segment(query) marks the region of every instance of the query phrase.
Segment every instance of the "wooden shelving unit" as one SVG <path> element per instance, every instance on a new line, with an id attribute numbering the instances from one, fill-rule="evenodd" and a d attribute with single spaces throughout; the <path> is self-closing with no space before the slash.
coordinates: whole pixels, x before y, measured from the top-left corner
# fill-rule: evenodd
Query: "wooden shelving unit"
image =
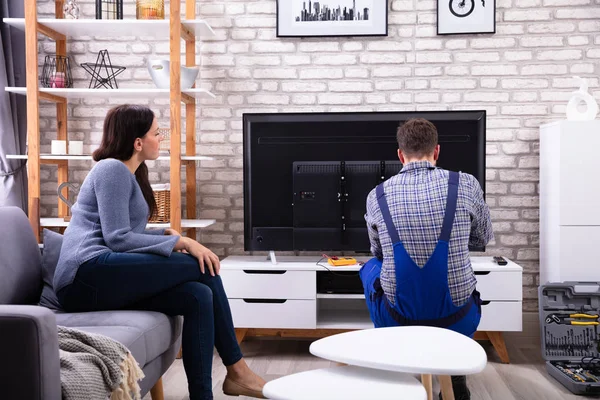
<path id="1" fill-rule="evenodd" d="M 7 18 L 2 21 L 11 26 L 25 31 L 27 76 L 26 87 L 7 87 L 6 91 L 27 96 L 28 132 L 28 155 L 8 155 L 9 159 L 28 159 L 29 219 L 39 243 L 41 227 L 64 227 L 69 224 L 63 220 L 69 210 L 63 202 L 58 201 L 58 218 L 40 218 L 40 164 L 55 164 L 58 168 L 58 185 L 68 180 L 68 161 L 91 161 L 91 155 L 62 155 L 40 154 L 39 103 L 42 100 L 56 103 L 57 139 L 67 141 L 67 102 L 74 99 L 89 98 L 109 98 L 113 99 L 138 97 L 146 99 L 170 98 L 170 122 L 171 136 L 169 156 L 160 156 L 159 160 L 170 160 L 170 196 L 171 215 L 169 224 L 149 224 L 150 227 L 171 227 L 177 230 L 186 229 L 188 236 L 195 237 L 197 228 L 203 228 L 213 224 L 215 220 L 196 220 L 196 162 L 213 158 L 195 155 L 195 120 L 196 100 L 215 98 L 208 90 L 196 88 L 180 90 L 180 74 L 181 60 L 180 40 L 185 40 L 185 66 L 195 66 L 195 43 L 198 37 L 214 35 L 214 31 L 205 21 L 195 18 L 195 0 L 185 0 L 185 19 L 181 18 L 181 1 L 170 1 L 170 20 L 98 20 L 92 19 L 70 20 L 63 19 L 63 0 L 55 0 L 55 19 L 37 19 L 37 0 L 25 0 L 25 18 Z M 39 88 L 38 75 L 38 32 L 56 41 L 56 54 L 66 56 L 67 39 L 71 37 L 94 36 L 107 37 L 132 36 L 133 31 L 137 37 L 170 38 L 170 89 L 142 88 L 110 89 L 95 89 L 77 88 L 59 89 Z M 182 201 L 181 170 L 184 165 L 186 169 L 185 191 L 187 219 L 182 219 Z M 181 103 L 185 104 L 186 131 L 185 136 L 185 155 L 181 150 Z M 65 187 L 62 195 L 69 196 Z"/>

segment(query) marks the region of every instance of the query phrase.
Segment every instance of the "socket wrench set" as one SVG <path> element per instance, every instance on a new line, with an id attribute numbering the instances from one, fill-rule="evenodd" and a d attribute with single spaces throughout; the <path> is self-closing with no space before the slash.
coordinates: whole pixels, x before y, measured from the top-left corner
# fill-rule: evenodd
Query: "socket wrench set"
<path id="1" fill-rule="evenodd" d="M 600 319 L 600 282 L 565 282 L 563 283 L 551 283 L 540 286 L 539 291 L 542 354 L 546 362 L 546 368 L 549 374 L 574 394 L 587 395 L 600 395 Z"/>

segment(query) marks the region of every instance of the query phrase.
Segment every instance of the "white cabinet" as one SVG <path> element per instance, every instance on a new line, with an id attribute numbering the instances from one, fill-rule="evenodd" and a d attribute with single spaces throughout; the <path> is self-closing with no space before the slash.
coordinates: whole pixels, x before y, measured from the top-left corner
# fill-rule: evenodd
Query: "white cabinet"
<path id="1" fill-rule="evenodd" d="M 499 266 L 493 262 L 491 257 L 472 257 L 471 260 L 477 282 L 476 288 L 480 293 L 483 304 L 481 310 L 482 314 L 480 323 L 477 331 L 491 331 L 495 332 L 522 331 L 522 297 L 523 293 L 522 282 L 522 267 L 509 260 L 507 266 Z"/>
<path id="2" fill-rule="evenodd" d="M 224 259 L 221 263 L 221 276 L 231 307 L 235 328 L 304 329 L 364 329 L 373 327 L 363 295 L 331 294 L 327 295 L 317 294 L 316 271 L 325 271 L 324 267 L 316 265 L 317 258 L 308 256 L 290 257 L 278 257 L 279 263 L 274 265 L 263 256 L 232 256 Z M 478 283 L 477 287 L 483 301 L 480 331 L 520 331 L 522 327 L 522 268 L 510 260 L 507 266 L 499 266 L 493 262 L 491 257 L 472 257 L 472 263 Z M 336 271 L 358 271 L 360 267 L 356 266 L 336 267 Z"/>
<path id="3" fill-rule="evenodd" d="M 600 178 L 597 173 L 600 169 L 600 158 L 597 153 L 600 148 L 600 120 L 593 121 L 561 121 L 541 126 L 540 131 L 540 283 L 572 281 L 600 281 L 600 263 L 596 258 L 597 249 L 600 245 Z"/>

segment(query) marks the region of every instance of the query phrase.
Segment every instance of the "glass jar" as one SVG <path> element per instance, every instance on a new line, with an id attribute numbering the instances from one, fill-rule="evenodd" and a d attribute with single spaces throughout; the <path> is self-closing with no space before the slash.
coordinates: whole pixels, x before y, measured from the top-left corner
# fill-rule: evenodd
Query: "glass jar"
<path id="1" fill-rule="evenodd" d="M 136 0 L 136 19 L 147 20 L 160 19 L 164 19 L 164 0 Z"/>

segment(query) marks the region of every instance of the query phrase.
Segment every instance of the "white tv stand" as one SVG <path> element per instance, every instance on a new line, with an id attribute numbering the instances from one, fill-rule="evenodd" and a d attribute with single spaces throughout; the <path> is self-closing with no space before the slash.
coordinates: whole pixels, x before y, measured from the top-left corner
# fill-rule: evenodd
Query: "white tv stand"
<path id="1" fill-rule="evenodd" d="M 322 337 L 350 330 L 373 328 L 365 302 L 363 294 L 317 294 L 317 271 L 328 271 L 324 267 L 317 265 L 318 256 L 278 256 L 276 265 L 265 256 L 230 256 L 221 261 L 221 275 L 230 304 L 239 342 L 249 336 Z M 522 330 L 522 267 L 509 260 L 507 266 L 499 266 L 489 257 L 472 257 L 471 261 L 478 281 L 477 288 L 484 303 L 482 307 L 482 318 L 475 338 L 491 341 L 503 362 L 508 363 L 509 359 L 501 332 Z M 360 266 L 331 267 L 325 261 L 320 263 L 333 271 L 358 271 Z M 369 258 L 358 258 L 364 262 Z"/>

